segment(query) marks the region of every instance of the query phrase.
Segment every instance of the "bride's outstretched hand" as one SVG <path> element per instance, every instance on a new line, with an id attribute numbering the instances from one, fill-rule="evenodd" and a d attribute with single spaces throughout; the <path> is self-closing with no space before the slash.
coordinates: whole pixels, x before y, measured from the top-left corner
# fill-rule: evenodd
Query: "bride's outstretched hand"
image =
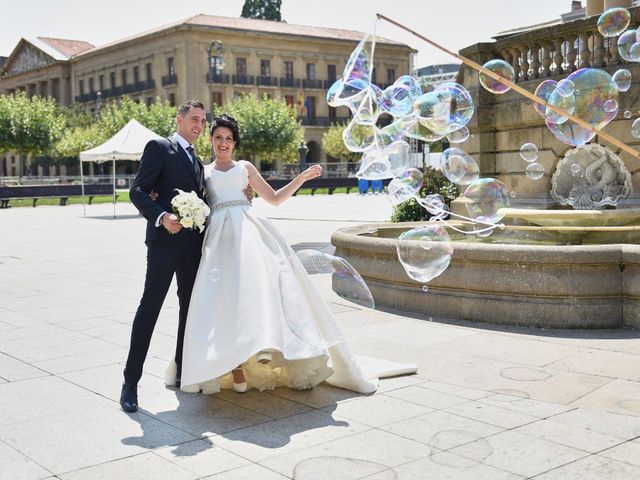
<path id="1" fill-rule="evenodd" d="M 312 166 L 306 170 L 300 173 L 299 178 L 304 182 L 308 181 L 321 175 L 322 175 L 322 166 L 320 165 L 314 165 Z"/>

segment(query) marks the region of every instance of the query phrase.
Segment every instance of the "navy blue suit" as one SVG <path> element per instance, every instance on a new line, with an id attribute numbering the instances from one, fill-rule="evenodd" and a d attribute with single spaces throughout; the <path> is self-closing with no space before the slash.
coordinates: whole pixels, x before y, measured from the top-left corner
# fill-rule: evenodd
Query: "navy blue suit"
<path id="1" fill-rule="evenodd" d="M 177 279 L 179 303 L 179 317 L 175 360 L 180 374 L 181 370 L 183 340 L 189 303 L 201 255 L 203 235 L 196 230 L 181 229 L 177 234 L 170 234 L 162 225 L 156 228 L 155 223 L 162 212 L 172 212 L 171 199 L 178 193 L 176 189 L 195 192 L 206 201 L 203 166 L 197 159 L 195 169 L 189 156 L 173 138 L 150 141 L 146 146 L 130 192 L 131 201 L 146 219 L 147 270 L 143 295 L 133 321 L 130 348 L 124 374 L 126 383 L 137 384 L 141 376 L 151 337 L 163 303 L 174 275 Z M 148 196 L 152 190 L 159 194 L 155 201 Z"/>

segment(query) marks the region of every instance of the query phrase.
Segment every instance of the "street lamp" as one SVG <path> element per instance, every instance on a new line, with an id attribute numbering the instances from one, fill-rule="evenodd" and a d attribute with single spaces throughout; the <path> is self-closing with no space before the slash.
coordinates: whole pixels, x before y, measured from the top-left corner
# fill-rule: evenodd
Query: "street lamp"
<path id="1" fill-rule="evenodd" d="M 304 171 L 306 168 L 306 156 L 309 150 L 303 139 L 300 143 L 298 150 L 299 154 L 299 166 L 300 172 Z"/>
<path id="2" fill-rule="evenodd" d="M 213 117 L 214 105 L 214 101 L 212 87 L 214 76 L 220 76 L 225 66 L 224 62 L 222 58 L 223 44 L 218 40 L 211 41 L 208 51 L 208 81 L 210 97 L 211 110 L 211 114 Z M 212 54 L 215 49 L 216 56 L 213 56 Z"/>

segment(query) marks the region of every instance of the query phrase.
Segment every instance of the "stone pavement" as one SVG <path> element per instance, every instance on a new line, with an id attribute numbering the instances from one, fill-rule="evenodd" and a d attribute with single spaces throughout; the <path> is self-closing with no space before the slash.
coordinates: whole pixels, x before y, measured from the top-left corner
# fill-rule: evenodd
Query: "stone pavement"
<path id="1" fill-rule="evenodd" d="M 121 479 L 175 480 L 208 478 L 220 480 L 295 478 L 299 480 L 368 478 L 373 479 L 631 479 L 640 478 L 640 332 L 628 331 L 549 331 L 496 327 L 362 309 L 332 293 L 328 276 L 313 276 L 357 354 L 418 363 L 418 375 L 383 380 L 376 395 L 364 396 L 323 385 L 307 393 L 282 388 L 269 393 L 183 394 L 163 385 L 164 367 L 174 351 L 177 308 L 176 294 L 170 293 L 156 328 L 140 389 L 141 411 L 129 416 L 120 410 L 118 399 L 131 322 L 141 293 L 145 265 L 144 222 L 130 205 L 118 204 L 118 218 L 113 221 L 109 204 L 88 207 L 86 219 L 80 206 L 1 209 L 0 264 L 0 479 L 22 480 L 53 478 L 68 480 Z M 389 207 L 384 197 L 350 195 L 297 197 L 275 209 L 257 201 L 255 207 L 271 216 L 293 246 L 326 245 L 333 230 L 356 221 L 365 222 L 388 219 Z"/>

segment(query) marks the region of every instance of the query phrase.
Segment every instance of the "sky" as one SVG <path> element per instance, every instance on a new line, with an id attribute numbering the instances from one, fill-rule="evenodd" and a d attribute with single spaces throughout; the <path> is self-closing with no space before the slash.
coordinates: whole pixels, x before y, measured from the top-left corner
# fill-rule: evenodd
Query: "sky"
<path id="1" fill-rule="evenodd" d="M 375 24 L 375 13 L 380 13 L 455 51 L 478 42 L 491 41 L 491 37 L 501 31 L 551 20 L 570 10 L 570 0 L 299 0 L 283 0 L 281 11 L 284 20 L 291 24 L 312 25 L 369 32 Z M 98 46 L 169 23 L 188 18 L 199 13 L 235 17 L 239 17 L 244 0 L 105 0 L 101 2 L 82 0 L 27 0 L 20 2 L 11 2 L 11 8 L 3 9 L 0 33 L 0 55 L 8 56 L 22 37 L 26 38 L 40 36 L 84 40 Z M 440 63 L 457 63 L 454 59 L 388 23 L 378 21 L 377 34 L 407 44 L 418 50 L 417 67 Z"/>

